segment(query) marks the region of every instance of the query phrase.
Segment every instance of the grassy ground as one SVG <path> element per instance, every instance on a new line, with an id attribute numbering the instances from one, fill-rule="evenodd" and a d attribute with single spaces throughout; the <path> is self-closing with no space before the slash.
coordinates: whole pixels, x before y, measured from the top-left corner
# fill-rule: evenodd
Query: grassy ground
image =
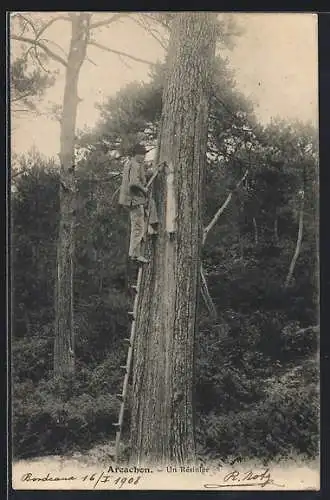
<path id="1" fill-rule="evenodd" d="M 239 463 L 209 463 L 205 459 L 203 465 L 204 469 L 198 471 L 189 469 L 183 472 L 156 468 L 149 472 L 116 471 L 113 459 L 113 447 L 106 445 L 95 447 L 85 454 L 75 453 L 69 456 L 49 456 L 24 460 L 14 461 L 12 467 L 12 485 L 14 489 L 99 489 L 186 490 L 232 490 L 236 489 L 255 490 L 263 489 L 272 490 L 319 490 L 319 464 L 317 460 L 309 461 L 301 457 L 293 457 L 262 464 L 251 460 Z M 113 470 L 108 471 L 111 465 Z M 120 466 L 125 467 L 125 463 Z"/>

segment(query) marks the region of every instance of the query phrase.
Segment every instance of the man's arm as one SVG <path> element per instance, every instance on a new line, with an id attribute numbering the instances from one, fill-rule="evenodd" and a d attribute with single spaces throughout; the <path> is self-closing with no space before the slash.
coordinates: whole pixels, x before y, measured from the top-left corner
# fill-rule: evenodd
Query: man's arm
<path id="1" fill-rule="evenodd" d="M 139 193 L 146 195 L 147 191 L 144 185 L 142 184 L 141 179 L 141 169 L 142 167 L 136 162 L 132 162 L 130 171 L 129 184 L 129 190 L 134 193 L 138 192 Z"/>

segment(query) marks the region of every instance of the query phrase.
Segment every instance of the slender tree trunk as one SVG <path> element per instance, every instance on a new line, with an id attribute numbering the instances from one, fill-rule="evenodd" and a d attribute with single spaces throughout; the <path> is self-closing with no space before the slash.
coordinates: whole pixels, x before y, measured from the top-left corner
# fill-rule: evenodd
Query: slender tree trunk
<path id="1" fill-rule="evenodd" d="M 99 292 L 101 295 L 103 288 L 103 284 L 105 267 L 104 262 L 104 255 L 102 251 L 101 254 L 100 259 L 99 276 Z"/>
<path id="2" fill-rule="evenodd" d="M 304 206 L 304 192 L 302 192 L 301 199 L 301 206 L 299 214 L 299 220 L 298 233 L 295 251 L 292 259 L 290 265 L 288 273 L 285 282 L 285 287 L 286 289 L 289 285 L 291 281 L 294 271 L 297 259 L 298 259 L 300 253 L 302 240 L 303 236 L 303 228 Z"/>
<path id="3" fill-rule="evenodd" d="M 61 164 L 60 175 L 60 218 L 57 248 L 57 269 L 55 303 L 55 334 L 54 357 L 54 376 L 74 372 L 74 322 L 73 299 L 73 269 L 74 247 L 75 188 L 74 156 L 76 116 L 78 104 L 78 81 L 80 70 L 86 54 L 90 14 L 80 13 L 71 15 L 72 25 L 72 34 L 67 64 L 60 137 L 60 160 Z"/>
<path id="4" fill-rule="evenodd" d="M 28 337 L 28 339 L 31 335 L 31 324 L 29 315 L 24 305 L 24 320 L 26 329 L 26 333 Z"/>
<path id="5" fill-rule="evenodd" d="M 214 24 L 210 13 L 185 13 L 177 13 L 173 21 L 168 58 L 168 77 L 163 96 L 163 106 L 159 160 L 164 161 L 174 169 L 174 200 L 170 200 L 172 185 L 166 179 L 166 173 L 160 175 L 154 191 L 160 219 L 159 235 L 155 242 L 148 244 L 149 264 L 144 268 L 138 312 L 133 377 L 133 392 L 134 396 L 131 418 L 131 462 L 155 464 L 184 463 L 194 460 L 195 452 L 193 404 L 194 342 L 196 326 L 196 311 L 199 292 L 200 258 L 202 242 L 201 211 L 201 192 L 206 152 L 208 117 L 208 88 L 212 58 L 214 53 Z M 176 208 L 176 219 L 172 220 L 173 201 Z"/>
<path id="6" fill-rule="evenodd" d="M 275 216 L 274 223 L 274 240 L 275 244 L 278 244 L 279 243 L 278 226 L 278 218 L 279 217 Z"/>
<path id="7" fill-rule="evenodd" d="M 212 319 L 215 320 L 217 317 L 217 313 L 215 305 L 209 292 L 207 282 L 204 273 L 202 264 L 200 269 L 201 287 L 201 293 L 204 300 L 204 302 L 209 312 Z"/>
<path id="8" fill-rule="evenodd" d="M 258 236 L 258 228 L 257 224 L 256 219 L 257 218 L 253 217 L 254 236 L 254 242 L 256 247 L 258 244 L 259 239 Z"/>

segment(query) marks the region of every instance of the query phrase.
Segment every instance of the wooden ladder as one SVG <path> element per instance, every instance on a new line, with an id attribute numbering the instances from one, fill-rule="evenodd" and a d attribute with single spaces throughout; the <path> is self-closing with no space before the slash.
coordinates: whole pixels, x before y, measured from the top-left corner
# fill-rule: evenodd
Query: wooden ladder
<path id="1" fill-rule="evenodd" d="M 120 367 L 125 371 L 123 386 L 121 394 L 116 395 L 120 399 L 121 403 L 119 414 L 118 422 L 112 424 L 118 429 L 116 433 L 115 451 L 116 463 L 118 461 L 120 450 L 119 450 L 124 417 L 125 408 L 127 396 L 128 384 L 131 371 L 134 341 L 135 337 L 137 308 L 138 304 L 140 287 L 141 283 L 143 264 L 140 264 L 138 272 L 137 283 L 136 285 L 131 285 L 130 287 L 135 293 L 133 311 L 129 312 L 128 314 L 131 320 L 131 328 L 130 337 L 123 340 L 128 343 L 128 350 L 126 364 Z"/>
<path id="2" fill-rule="evenodd" d="M 125 374 L 123 384 L 122 393 L 117 395 L 121 402 L 119 414 L 118 422 L 112 424 L 117 428 L 115 446 L 115 458 L 118 463 L 120 443 L 123 425 L 125 408 L 128 386 L 129 379 L 131 371 L 134 341 L 135 337 L 137 308 L 138 304 L 140 288 L 142 277 L 143 264 L 139 264 L 139 267 L 137 280 L 137 284 L 129 287 L 135 292 L 133 311 L 128 313 L 131 320 L 131 332 L 129 338 L 124 339 L 128 344 L 128 349 L 126 365 L 120 367 L 125 370 Z M 150 188 L 161 169 L 163 169 L 167 162 L 161 162 L 157 167 L 147 184 L 146 188 Z M 147 223 L 146 232 L 148 229 L 148 225 Z"/>

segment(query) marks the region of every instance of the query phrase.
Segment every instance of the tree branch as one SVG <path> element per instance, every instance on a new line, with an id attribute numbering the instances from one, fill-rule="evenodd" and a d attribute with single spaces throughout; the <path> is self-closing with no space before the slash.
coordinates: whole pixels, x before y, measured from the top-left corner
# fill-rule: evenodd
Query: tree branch
<path id="1" fill-rule="evenodd" d="M 11 111 L 15 113 L 20 113 L 23 112 L 21 113 L 25 112 L 23 113 L 31 112 L 31 110 L 27 108 L 26 109 L 16 108 L 12 108 Z"/>
<path id="2" fill-rule="evenodd" d="M 13 179 L 24 173 L 28 171 L 28 168 L 23 168 L 23 169 L 10 175 L 10 178 Z"/>
<path id="3" fill-rule="evenodd" d="M 112 204 L 116 196 L 119 192 L 120 191 L 120 187 L 118 187 L 113 194 L 111 198 L 110 203 Z"/>
<path id="4" fill-rule="evenodd" d="M 34 48 L 35 57 L 39 65 L 44 71 L 44 72 L 49 73 L 51 73 L 51 71 L 44 67 L 42 62 L 41 61 L 41 60 L 38 53 L 37 45 L 35 43 Z"/>
<path id="5" fill-rule="evenodd" d="M 121 176 L 123 174 L 120 172 L 114 172 L 107 176 L 99 178 L 98 177 L 88 178 L 82 179 L 85 180 L 86 180 L 90 182 L 109 182 Z"/>
<path id="6" fill-rule="evenodd" d="M 25 31 L 26 24 L 27 25 L 29 25 L 37 38 L 37 32 L 35 27 L 33 23 L 29 18 L 25 16 L 20 13 L 19 13 L 14 17 L 18 17 L 22 19 L 25 23 L 24 29 L 23 30 L 20 36 L 22 36 Z"/>
<path id="7" fill-rule="evenodd" d="M 136 57 L 124 52 L 113 49 L 110 48 L 96 42 L 90 40 L 89 45 L 90 45 L 94 46 L 102 50 L 119 55 L 119 56 L 123 56 L 135 61 L 138 62 L 154 66 L 156 66 L 156 64 L 150 61 L 140 58 Z"/>
<path id="8" fill-rule="evenodd" d="M 122 56 L 118 56 L 120 60 L 128 69 L 132 69 L 132 66 L 126 61 L 125 60 Z"/>
<path id="9" fill-rule="evenodd" d="M 45 53 L 50 57 L 58 62 L 60 62 L 63 66 L 67 67 L 67 62 L 60 56 L 55 53 L 51 50 L 43 43 L 38 41 L 39 40 L 34 40 L 30 38 L 22 36 L 11 35 L 11 38 L 15 40 L 30 44 L 36 47 L 36 46 L 44 50 Z"/>
<path id="10" fill-rule="evenodd" d="M 13 97 L 11 98 L 11 102 L 14 103 L 19 101 L 23 101 L 25 99 L 29 97 L 31 97 L 31 92 L 30 90 L 25 93 L 26 94 L 21 94 L 15 97 Z M 12 92 L 14 92 L 13 89 Z"/>
<path id="11" fill-rule="evenodd" d="M 71 20 L 69 17 L 65 16 L 56 16 L 56 17 L 52 19 L 43 26 L 37 33 L 37 38 L 39 38 L 53 23 L 58 21 L 61 20 L 71 22 Z"/>
<path id="12" fill-rule="evenodd" d="M 97 67 L 98 66 L 93 60 L 88 57 L 86 57 L 86 61 Z"/>
<path id="13" fill-rule="evenodd" d="M 145 14 L 148 18 L 157 23 L 163 27 L 168 31 L 170 29 L 168 24 L 164 21 L 160 19 L 159 14 L 155 16 L 155 15 L 151 13 L 152 14 Z"/>
<path id="14" fill-rule="evenodd" d="M 159 33 L 156 34 L 156 30 L 154 30 L 146 20 L 145 18 L 137 19 L 132 18 L 132 19 L 137 25 L 141 27 L 148 33 L 166 50 L 167 48 L 166 44 L 159 38 Z"/>
<path id="15" fill-rule="evenodd" d="M 92 29 L 104 26 L 108 26 L 122 17 L 129 15 L 130 14 L 121 13 L 117 13 L 102 21 L 96 22 L 91 24 L 89 28 Z"/>
<path id="16" fill-rule="evenodd" d="M 207 308 L 213 319 L 217 319 L 217 311 L 210 294 L 208 288 L 202 265 L 201 265 L 200 269 L 201 283 L 201 291 L 204 302 Z"/>
<path id="17" fill-rule="evenodd" d="M 38 37 L 38 42 L 44 43 L 44 42 L 52 44 L 62 51 L 62 53 L 66 58 L 68 57 L 66 52 L 65 51 L 60 45 L 53 41 L 46 38 L 41 39 L 39 38 Z"/>
<path id="18" fill-rule="evenodd" d="M 204 245 L 208 234 L 215 224 L 228 205 L 232 197 L 234 191 L 238 189 L 242 183 L 246 178 L 248 174 L 248 170 L 247 169 L 245 173 L 243 176 L 240 181 L 236 184 L 235 188 L 230 192 L 222 206 L 219 209 L 214 216 L 211 221 L 208 225 L 204 230 L 203 235 L 203 245 Z"/>

